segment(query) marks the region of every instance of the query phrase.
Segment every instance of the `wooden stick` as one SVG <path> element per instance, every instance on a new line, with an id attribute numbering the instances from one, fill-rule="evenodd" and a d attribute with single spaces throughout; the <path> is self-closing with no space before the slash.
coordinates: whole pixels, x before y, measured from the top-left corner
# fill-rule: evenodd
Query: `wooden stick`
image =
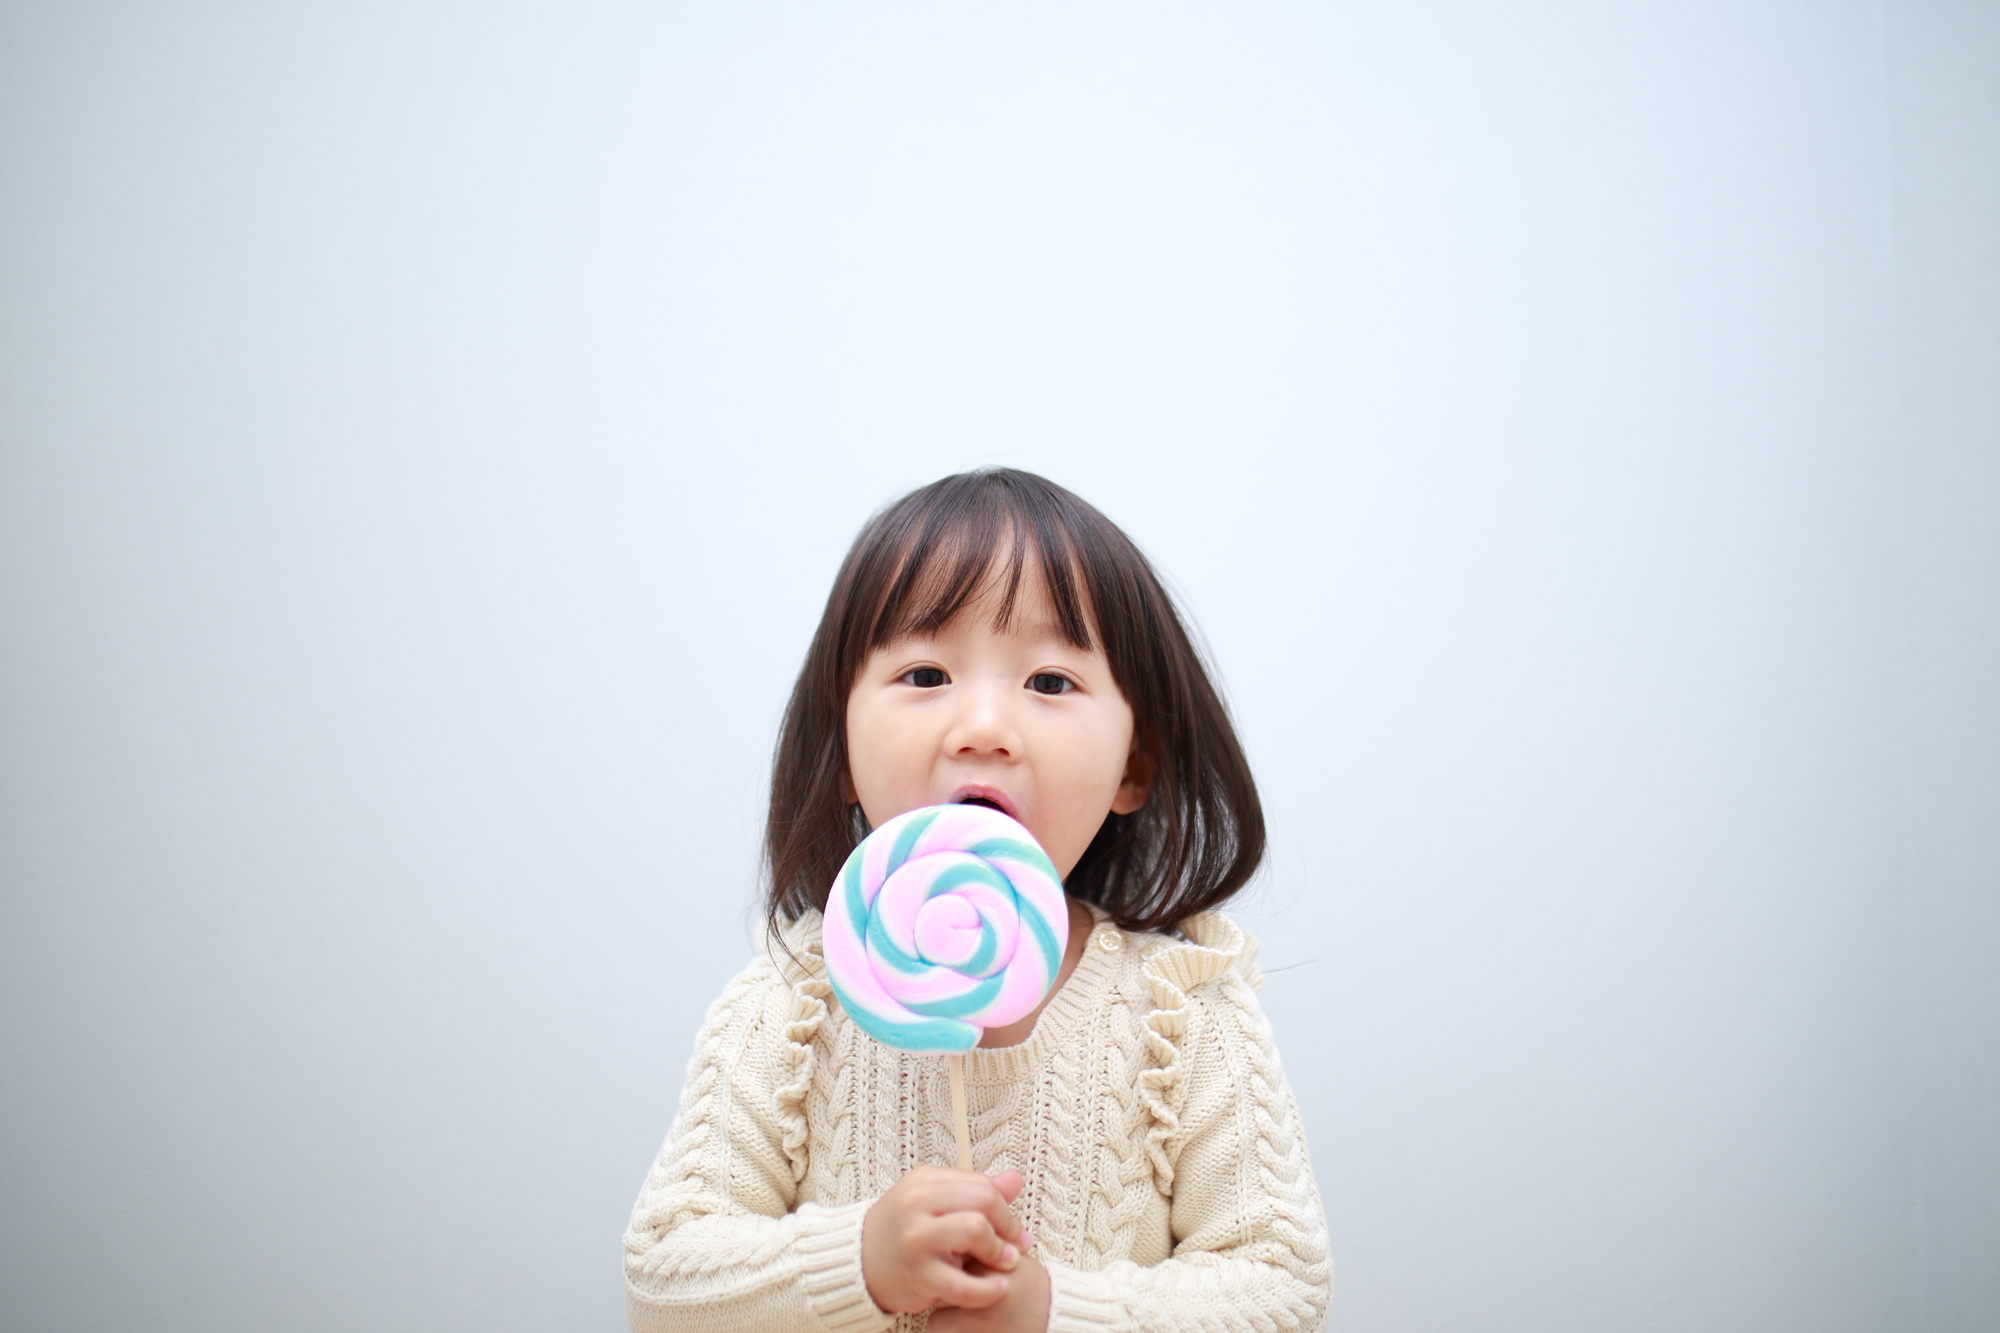
<path id="1" fill-rule="evenodd" d="M 963 1076 L 963 1056 L 959 1054 L 949 1054 L 948 1059 L 959 1170 L 969 1171 L 973 1169 L 969 1136 L 967 1102 Z"/>

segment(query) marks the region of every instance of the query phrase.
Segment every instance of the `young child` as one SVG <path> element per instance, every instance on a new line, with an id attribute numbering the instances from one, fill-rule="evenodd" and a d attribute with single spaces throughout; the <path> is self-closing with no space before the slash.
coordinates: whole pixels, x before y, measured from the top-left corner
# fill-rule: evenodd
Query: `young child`
<path id="1" fill-rule="evenodd" d="M 772 946 L 729 984 L 703 1023 L 673 1127 L 637 1201 L 625 1240 L 628 1316 L 633 1330 L 968 1330 L 1313 1329 L 1323 1322 L 1332 1287 L 1325 1228 L 1296 1110 L 1257 1000 L 1256 942 L 1213 909 L 1243 887 L 1265 852 L 1258 794 L 1224 708 L 1151 566 L 1119 528 L 1070 492 L 1023 471 L 991 470 L 948 477 L 906 496 L 868 523 L 842 565 L 788 707 L 775 759 L 766 840 Z M 1058 981 L 1036 1014 L 985 1036 L 964 1058 L 975 1172 L 937 1165 L 957 1160 L 945 1060 L 877 1044 L 836 1006 L 819 952 L 821 911 L 844 858 L 870 828 L 908 809 L 963 800 L 995 806 L 1027 826 L 1063 874 L 1072 928 Z"/>

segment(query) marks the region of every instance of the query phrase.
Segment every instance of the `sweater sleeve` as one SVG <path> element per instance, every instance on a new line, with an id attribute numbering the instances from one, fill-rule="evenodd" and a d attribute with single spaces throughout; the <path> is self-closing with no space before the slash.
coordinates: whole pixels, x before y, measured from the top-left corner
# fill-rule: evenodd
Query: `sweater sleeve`
<path id="1" fill-rule="evenodd" d="M 1178 946 L 1146 965 L 1158 1007 L 1149 1021 L 1153 1035 L 1171 1043 L 1171 1054 L 1153 1079 L 1155 1175 L 1171 1196 L 1172 1256 L 1150 1267 L 1123 1260 L 1091 1273 L 1051 1262 L 1051 1333 L 1122 1331 L 1314 1330 L 1322 1326 L 1331 1297 L 1332 1277 L 1325 1220 L 1310 1168 L 1297 1107 L 1282 1073 L 1269 1026 L 1253 991 L 1255 942 L 1225 919 L 1210 917 L 1196 937 L 1220 947 Z"/>
<path id="2" fill-rule="evenodd" d="M 788 981 L 771 961 L 761 958 L 732 981 L 705 1017 L 671 1131 L 639 1194 L 624 1241 L 628 1322 L 634 1333 L 691 1333 L 744 1329 L 876 1333 L 892 1323 L 869 1298 L 862 1276 L 859 1230 L 870 1201 L 831 1207 L 798 1203 L 798 1180 L 804 1166 L 803 1092 L 810 1079 L 811 1034 L 826 1011 L 822 997 Z"/>

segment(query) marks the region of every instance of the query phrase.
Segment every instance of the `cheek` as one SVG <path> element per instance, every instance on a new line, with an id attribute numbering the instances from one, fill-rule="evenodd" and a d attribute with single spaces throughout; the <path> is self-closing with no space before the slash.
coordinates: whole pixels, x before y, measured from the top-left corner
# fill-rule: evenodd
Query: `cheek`
<path id="1" fill-rule="evenodd" d="M 1069 784 L 1072 795 L 1109 801 L 1122 781 L 1127 764 L 1132 738 L 1132 729 L 1129 719 L 1115 715 L 1093 719 L 1093 725 L 1074 739 Z"/>
<path id="2" fill-rule="evenodd" d="M 847 711 L 845 725 L 848 783 L 853 799 L 864 799 L 878 782 L 881 753 L 876 734 L 878 722 L 866 705 L 851 699 Z"/>
<path id="3" fill-rule="evenodd" d="M 1130 707 L 1120 699 L 1118 708 L 1107 719 L 1106 734 L 1101 752 L 1104 762 L 1104 774 L 1109 790 L 1115 792 L 1122 782 L 1129 766 L 1135 735 L 1135 723 Z"/>
<path id="4" fill-rule="evenodd" d="M 851 798 L 860 801 L 874 823 L 889 805 L 897 806 L 889 814 L 898 813 L 907 803 L 907 787 L 925 777 L 925 740 L 920 720 L 873 699 L 850 698 L 846 719 L 847 767 Z"/>

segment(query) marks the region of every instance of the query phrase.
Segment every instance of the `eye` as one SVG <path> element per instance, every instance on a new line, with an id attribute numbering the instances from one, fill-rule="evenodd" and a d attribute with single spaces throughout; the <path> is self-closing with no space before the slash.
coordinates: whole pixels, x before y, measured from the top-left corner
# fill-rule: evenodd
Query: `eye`
<path id="1" fill-rule="evenodd" d="M 1043 695 L 1059 695 L 1075 688 L 1074 682 L 1067 677 L 1054 672 L 1042 672 L 1031 676 L 1027 683 L 1030 689 Z"/>
<path id="2" fill-rule="evenodd" d="M 918 667 L 904 674 L 900 679 L 913 686 L 923 689 L 931 689 L 940 687 L 948 683 L 948 677 L 942 669 L 934 667 Z"/>

